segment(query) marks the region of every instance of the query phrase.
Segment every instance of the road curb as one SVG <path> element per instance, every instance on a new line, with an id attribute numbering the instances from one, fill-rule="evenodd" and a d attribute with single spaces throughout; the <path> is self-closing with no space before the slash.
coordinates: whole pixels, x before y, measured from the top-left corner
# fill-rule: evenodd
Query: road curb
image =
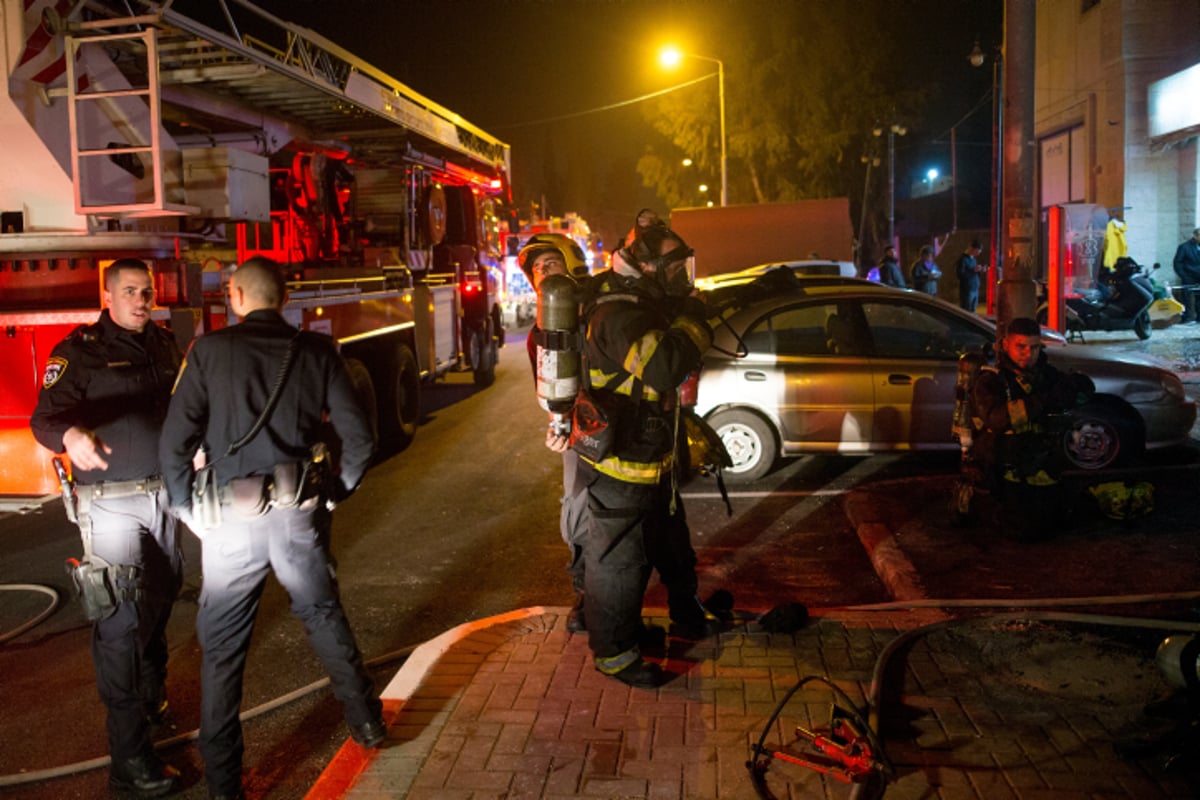
<path id="1" fill-rule="evenodd" d="M 482 630 L 496 626 L 552 612 L 566 614 L 567 608 L 533 606 L 461 624 L 419 645 L 411 654 L 380 694 L 385 722 L 389 728 L 406 703 L 439 660 L 454 644 Z M 353 786 L 358 777 L 372 764 L 378 754 L 378 749 L 367 750 L 348 738 L 306 794 L 304 800 L 335 800 L 344 796 Z"/>
<path id="2" fill-rule="evenodd" d="M 901 601 L 922 600 L 928 598 L 918 572 L 903 552 L 888 526 L 878 519 L 879 515 L 865 494 L 852 491 L 846 497 L 844 503 L 845 514 L 854 526 L 858 537 L 871 561 L 873 568 L 894 600 Z"/>

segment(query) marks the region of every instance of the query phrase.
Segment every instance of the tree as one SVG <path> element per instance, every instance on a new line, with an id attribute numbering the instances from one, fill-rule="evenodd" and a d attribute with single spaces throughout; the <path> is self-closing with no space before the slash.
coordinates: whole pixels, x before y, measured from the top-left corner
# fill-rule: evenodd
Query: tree
<path id="1" fill-rule="evenodd" d="M 887 0 L 866 0 L 862 2 L 756 3 L 758 12 L 727 20 L 714 41 L 725 64 L 729 203 L 777 202 L 848 195 L 858 207 L 866 168 L 859 157 L 879 147 L 871 130 L 887 120 L 902 119 L 911 126 L 928 95 L 925 91 L 903 87 L 903 47 L 909 41 L 888 28 L 888 16 L 898 4 Z M 667 141 L 666 146 L 650 146 L 637 165 L 646 186 L 653 186 L 668 206 L 677 206 L 687 195 L 682 157 L 689 156 L 710 184 L 719 179 L 720 130 L 717 91 L 707 81 L 663 96 L 643 109 L 647 119 Z M 886 209 L 879 208 L 867 216 L 886 215 Z M 699 60 L 688 62 L 695 65 L 712 66 Z"/>

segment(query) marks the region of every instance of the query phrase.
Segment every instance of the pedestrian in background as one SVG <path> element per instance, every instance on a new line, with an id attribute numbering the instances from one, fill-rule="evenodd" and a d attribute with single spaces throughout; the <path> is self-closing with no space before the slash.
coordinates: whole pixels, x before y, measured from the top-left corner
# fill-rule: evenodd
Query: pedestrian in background
<path id="1" fill-rule="evenodd" d="M 920 249 L 919 258 L 912 264 L 911 273 L 914 288 L 918 291 L 936 296 L 938 289 L 938 281 L 943 275 L 934 260 L 933 247 L 926 245 Z"/>
<path id="2" fill-rule="evenodd" d="M 980 288 L 982 280 L 982 276 L 986 271 L 986 266 L 978 263 L 977 258 L 981 251 L 981 246 L 978 240 L 972 240 L 963 253 L 958 257 L 955 267 L 955 273 L 959 282 L 959 297 L 960 307 L 973 313 L 977 312 L 979 303 Z"/>
<path id="3" fill-rule="evenodd" d="M 55 453 L 67 453 L 73 474 L 76 518 L 84 543 L 84 563 L 78 568 L 85 609 L 93 623 L 92 652 L 97 688 L 107 711 L 106 726 L 111 762 L 109 783 L 112 790 L 140 797 L 159 797 L 172 791 L 179 773 L 161 761 L 151 748 L 151 730 L 168 708 L 165 686 L 168 658 L 166 627 L 181 584 L 182 562 L 175 518 L 169 514 L 158 458 L 159 436 L 182 355 L 173 335 L 150 321 L 155 291 L 150 268 L 141 260 L 122 258 L 109 265 L 103 276 L 104 309 L 95 324 L 79 327 L 53 349 L 45 368 L 41 391 L 30 424 L 36 440 Z"/>
<path id="4" fill-rule="evenodd" d="M 366 749 L 378 746 L 387 735 L 379 701 L 339 599 L 333 564 L 326 547 L 324 508 L 354 492 L 366 471 L 373 452 L 373 435 L 344 363 L 329 335 L 293 329 L 280 314 L 287 292 L 278 264 L 257 256 L 238 267 L 229 281 L 229 306 L 242 322 L 197 338 L 187 355 L 168 410 L 161 445 L 163 472 L 172 504 L 202 539 L 203 580 L 196 630 L 202 651 L 200 749 L 210 798 L 243 798 L 241 775 L 244 745 L 239 714 L 247 653 L 264 584 L 270 570 L 290 597 L 292 614 L 302 621 L 310 643 L 332 681 L 333 694 L 341 701 L 351 737 Z M 206 489 L 213 490 L 218 519 L 202 519 L 191 510 L 194 491 L 204 498 Z M 340 469 L 334 469 L 321 437 L 328 436 L 326 418 L 340 439 Z M 208 462 L 197 478 L 192 457 L 203 444 Z"/>
<path id="5" fill-rule="evenodd" d="M 879 265 L 879 279 L 882 284 L 900 288 L 907 288 L 894 246 L 887 245 Z"/>
<path id="6" fill-rule="evenodd" d="M 1181 282 L 1180 295 L 1185 308 L 1182 323 L 1193 323 L 1198 320 L 1195 305 L 1195 293 L 1200 290 L 1200 227 L 1193 230 L 1191 238 L 1181 243 L 1176 250 L 1173 261 L 1173 269 Z"/>

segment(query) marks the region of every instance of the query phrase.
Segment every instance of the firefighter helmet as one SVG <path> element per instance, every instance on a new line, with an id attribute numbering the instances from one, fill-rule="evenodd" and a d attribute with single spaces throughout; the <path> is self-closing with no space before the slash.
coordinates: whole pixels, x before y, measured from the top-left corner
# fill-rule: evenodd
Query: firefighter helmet
<path id="1" fill-rule="evenodd" d="M 537 255 L 546 250 L 557 250 L 563 257 L 569 276 L 577 279 L 588 275 L 588 267 L 583 249 L 571 237 L 560 233 L 541 233 L 532 236 L 518 254 L 518 263 L 532 285 L 533 283 L 532 267 Z"/>

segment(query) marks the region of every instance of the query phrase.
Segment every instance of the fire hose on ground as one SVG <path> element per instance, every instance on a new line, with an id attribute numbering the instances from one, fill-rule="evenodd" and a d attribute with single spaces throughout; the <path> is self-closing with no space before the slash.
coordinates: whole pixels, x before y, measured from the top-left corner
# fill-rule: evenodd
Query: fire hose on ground
<path id="1" fill-rule="evenodd" d="M 0 584 L 0 591 L 27 591 L 44 593 L 50 596 L 51 600 L 48 606 L 31 619 L 10 631 L 0 633 L 0 644 L 15 638 L 34 627 L 47 618 L 61 605 L 61 597 L 56 589 L 49 586 L 37 584 Z"/>
<path id="2" fill-rule="evenodd" d="M 894 767 L 885 753 L 883 740 L 879 733 L 882 699 L 885 693 L 884 678 L 893 657 L 912 641 L 937 631 L 961 625 L 1021 621 L 1069 622 L 1200 633 L 1200 623 L 1094 614 L 1025 611 L 940 621 L 906 631 L 887 644 L 876 659 L 868 695 L 865 716 L 840 689 L 823 676 L 805 676 L 785 694 L 770 716 L 746 764 L 757 795 L 764 800 L 774 800 L 765 779 L 772 760 L 777 759 L 815 770 L 851 785 L 850 799 L 857 800 L 882 796 L 887 780 L 894 777 Z M 815 754 L 801 757 L 764 747 L 768 733 L 794 694 L 805 685 L 814 681 L 825 683 L 842 705 L 834 705 L 829 735 L 822 735 L 798 727 L 796 734 L 809 743 Z M 843 610 L 864 611 L 884 611 L 923 608 L 992 608 L 1119 605 L 1200 599 L 1200 592 L 1068 598 L 1037 598 L 1019 601 L 982 599 L 902 601 L 847 607 Z"/>
<path id="3" fill-rule="evenodd" d="M 108 755 L 61 766 L 16 774 L 0 776 L 0 788 L 22 785 L 63 777 L 105 767 L 112 762 Z M 243 722 L 264 715 L 293 701 L 330 686 L 330 680 L 327 676 L 243 712 L 238 716 Z M 370 669 L 407 657 L 418 645 L 411 645 L 365 661 L 364 665 Z M 198 738 L 198 728 L 152 743 L 155 750 L 166 749 Z"/>

